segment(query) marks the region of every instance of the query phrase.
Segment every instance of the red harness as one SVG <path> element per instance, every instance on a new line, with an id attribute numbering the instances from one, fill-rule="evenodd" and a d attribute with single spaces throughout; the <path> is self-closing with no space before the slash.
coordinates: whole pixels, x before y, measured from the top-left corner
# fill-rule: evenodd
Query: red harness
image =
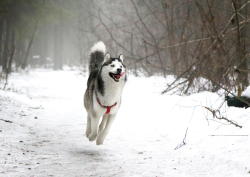
<path id="1" fill-rule="evenodd" d="M 116 101 L 113 105 L 109 106 L 106 106 L 102 104 L 101 103 L 96 93 L 96 97 L 98 104 L 102 107 L 106 109 L 106 110 L 105 114 L 109 114 L 111 110 L 111 108 L 112 108 L 117 105 L 117 103 Z"/>

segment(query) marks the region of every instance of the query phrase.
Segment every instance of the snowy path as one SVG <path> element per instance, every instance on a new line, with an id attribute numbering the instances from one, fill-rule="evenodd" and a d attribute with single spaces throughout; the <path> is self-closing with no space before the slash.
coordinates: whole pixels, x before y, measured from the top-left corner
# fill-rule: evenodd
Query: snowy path
<path id="1" fill-rule="evenodd" d="M 158 176 L 183 177 L 213 176 L 218 177 L 228 176 L 233 177 L 243 176 L 250 177 L 250 145 L 249 136 L 242 136 L 214 137 L 208 135 L 217 134 L 250 135 L 250 109 L 224 108 L 229 117 L 244 125 L 242 129 L 208 120 L 212 118 L 200 105 L 215 106 L 222 100 L 215 94 L 209 93 L 203 93 L 185 97 L 162 95 L 158 94 L 164 87 L 164 79 L 156 77 L 146 79 L 130 77 L 124 92 L 122 106 L 114 125 L 103 146 L 97 146 L 86 139 L 84 135 L 86 119 L 86 114 L 83 108 L 82 98 L 87 79 L 75 71 L 52 71 L 36 70 L 26 74 L 14 74 L 10 79 L 10 91 L 0 91 L 0 130 L 0 176 L 7 177 L 19 176 L 28 177 L 64 176 L 85 177 L 91 176 L 96 177 L 131 177 L 135 176 L 150 177 Z M 177 150 L 173 150 L 182 140 L 186 130 L 189 125 L 187 145 Z M 4 122 L 8 120 L 13 122 Z"/>

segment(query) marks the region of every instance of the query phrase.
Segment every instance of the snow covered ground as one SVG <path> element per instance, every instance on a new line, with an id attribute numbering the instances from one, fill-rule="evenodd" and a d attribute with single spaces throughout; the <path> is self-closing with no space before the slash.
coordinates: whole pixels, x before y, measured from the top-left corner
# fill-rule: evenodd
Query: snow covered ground
<path id="1" fill-rule="evenodd" d="M 77 71 L 54 71 L 37 69 L 27 73 L 14 73 L 10 78 L 7 91 L 0 90 L 0 176 L 7 177 L 21 176 L 30 177 L 64 176 L 85 177 L 91 176 L 96 177 L 186 177 L 222 177 L 226 176 L 235 177 L 250 177 L 250 109 L 229 108 L 224 104 L 221 109 L 221 113 L 244 127 L 238 128 L 223 121 L 216 120 L 203 106 L 210 107 L 216 109 L 224 100 L 216 94 L 207 92 L 196 94 L 190 96 L 160 95 L 167 81 L 161 77 L 140 78 L 130 76 L 124 90 L 122 106 L 114 123 L 110 133 L 102 146 L 98 146 L 88 141 L 84 135 L 86 120 L 86 114 L 83 108 L 83 93 L 86 87 L 86 76 L 82 75 Z M 175 149 L 182 143 L 187 127 L 186 145 Z"/>

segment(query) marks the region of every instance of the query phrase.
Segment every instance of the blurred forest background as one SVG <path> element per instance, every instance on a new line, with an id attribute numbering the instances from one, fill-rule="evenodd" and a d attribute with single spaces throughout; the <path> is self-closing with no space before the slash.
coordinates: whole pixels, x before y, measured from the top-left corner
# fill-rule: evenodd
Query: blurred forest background
<path id="1" fill-rule="evenodd" d="M 88 56 L 90 47 L 97 41 L 102 40 L 108 47 L 109 52 L 114 56 L 123 53 L 126 57 L 126 63 L 131 72 L 135 75 L 143 74 L 147 76 L 156 74 L 165 77 L 169 75 L 175 76 L 173 82 L 168 85 L 164 93 L 178 87 L 182 93 L 186 94 L 192 92 L 207 90 L 216 92 L 221 88 L 240 94 L 249 85 L 250 39 L 250 0 L 244 0 L 69 0 L 0 0 L 0 73 L 2 80 L 7 78 L 8 74 L 15 71 L 37 67 L 43 67 L 57 69 L 61 69 L 64 65 L 80 67 L 83 71 L 87 73 Z"/>

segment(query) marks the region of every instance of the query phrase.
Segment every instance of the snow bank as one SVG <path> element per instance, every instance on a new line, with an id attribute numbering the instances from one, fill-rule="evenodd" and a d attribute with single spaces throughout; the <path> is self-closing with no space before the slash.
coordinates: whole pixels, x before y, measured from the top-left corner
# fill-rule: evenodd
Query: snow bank
<path id="1" fill-rule="evenodd" d="M 204 92 L 187 96 L 160 94 L 165 87 L 166 79 L 157 76 L 148 78 L 129 76 L 123 95 L 122 105 L 111 131 L 103 146 L 97 146 L 87 140 L 84 136 L 86 121 L 86 114 L 83 108 L 83 93 L 86 87 L 87 78 L 76 71 L 64 71 L 34 70 L 25 74 L 13 74 L 10 78 L 8 91 L 0 91 L 0 118 L 14 121 L 11 125 L 0 120 L 0 145 L 1 151 L 0 155 L 5 158 L 1 159 L 0 173 L 4 176 L 118 176 L 142 176 L 146 177 L 159 176 L 183 177 L 190 176 L 216 176 L 249 176 L 249 159 L 250 153 L 249 149 L 250 143 L 249 139 L 250 123 L 249 119 L 250 109 L 230 108 L 223 104 L 223 99 L 216 94 L 208 92 Z M 223 121 L 214 119 L 205 106 L 216 110 L 221 105 L 220 114 L 244 126 L 240 129 Z M 187 127 L 186 145 L 175 150 L 176 147 L 182 143 Z"/>
<path id="2" fill-rule="evenodd" d="M 250 86 L 246 88 L 247 89 L 242 92 L 242 96 L 245 96 L 250 98 Z"/>

